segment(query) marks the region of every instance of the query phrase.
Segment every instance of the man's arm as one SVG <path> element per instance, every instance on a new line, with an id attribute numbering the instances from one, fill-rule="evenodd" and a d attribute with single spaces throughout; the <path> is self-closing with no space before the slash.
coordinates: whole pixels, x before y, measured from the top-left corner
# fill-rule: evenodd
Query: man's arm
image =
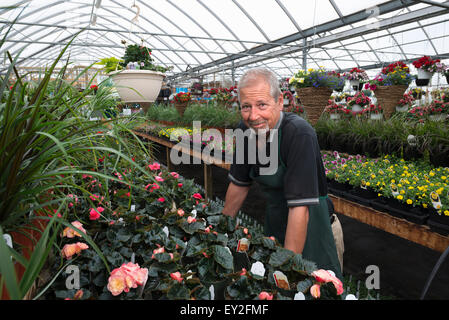
<path id="1" fill-rule="evenodd" d="M 284 247 L 296 253 L 302 253 L 306 239 L 307 233 L 307 228 L 309 216 L 308 206 L 289 207 L 288 221 L 285 238 Z"/>
<path id="2" fill-rule="evenodd" d="M 225 204 L 222 212 L 226 215 L 233 217 L 235 217 L 242 205 L 249 191 L 250 187 L 248 186 L 238 186 L 230 181 L 225 198 Z"/>

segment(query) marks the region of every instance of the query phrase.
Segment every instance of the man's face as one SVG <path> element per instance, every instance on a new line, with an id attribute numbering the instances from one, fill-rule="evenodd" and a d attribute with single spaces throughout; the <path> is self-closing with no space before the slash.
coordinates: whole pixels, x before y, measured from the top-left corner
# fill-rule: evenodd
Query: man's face
<path id="1" fill-rule="evenodd" d="M 271 97 L 269 84 L 262 80 L 261 78 L 259 81 L 255 81 L 248 86 L 240 90 L 240 96 L 241 112 L 243 120 L 247 126 L 253 129 L 257 132 L 261 130 L 268 130 L 274 128 L 280 117 L 280 113 L 283 109 L 283 98 L 281 94 L 276 102 L 272 96 Z"/>

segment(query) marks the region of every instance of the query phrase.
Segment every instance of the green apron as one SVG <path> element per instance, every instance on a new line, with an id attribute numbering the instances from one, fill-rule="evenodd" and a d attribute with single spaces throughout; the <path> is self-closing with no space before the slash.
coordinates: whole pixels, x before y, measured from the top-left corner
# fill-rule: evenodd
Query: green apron
<path id="1" fill-rule="evenodd" d="M 326 194 L 326 196 L 319 197 L 319 204 L 315 205 L 309 205 L 309 219 L 307 229 L 307 234 L 302 256 L 306 259 L 316 263 L 319 269 L 332 270 L 338 278 L 342 280 L 342 274 L 331 226 Z M 284 176 L 287 169 L 281 158 L 280 148 L 281 142 L 281 128 L 278 131 L 278 153 L 279 163 L 277 171 L 272 175 L 256 175 L 254 171 L 254 167 L 251 167 L 250 174 L 251 179 L 258 182 L 267 199 L 267 207 L 264 222 L 264 234 L 267 236 L 275 236 L 283 246 L 287 226 L 289 209 L 284 194 Z"/>

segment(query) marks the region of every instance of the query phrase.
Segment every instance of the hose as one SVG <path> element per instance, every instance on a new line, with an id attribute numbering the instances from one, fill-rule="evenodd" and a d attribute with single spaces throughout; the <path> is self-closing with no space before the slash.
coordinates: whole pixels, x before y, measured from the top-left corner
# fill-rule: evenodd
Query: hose
<path id="1" fill-rule="evenodd" d="M 420 300 L 423 300 L 433 280 L 441 265 L 445 260 L 446 258 L 449 253 L 449 246 L 448 246 L 438 260 L 433 269 L 426 283 L 420 298 Z"/>

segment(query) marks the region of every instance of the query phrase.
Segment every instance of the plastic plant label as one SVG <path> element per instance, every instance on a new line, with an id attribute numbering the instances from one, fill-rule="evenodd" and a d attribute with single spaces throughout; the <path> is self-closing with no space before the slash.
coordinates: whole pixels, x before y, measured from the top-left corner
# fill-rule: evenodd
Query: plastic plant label
<path id="1" fill-rule="evenodd" d="M 280 271 L 275 271 L 273 274 L 274 279 L 277 287 L 281 288 L 282 289 L 288 290 L 290 289 L 288 279 L 286 275 Z"/>
<path id="2" fill-rule="evenodd" d="M 167 226 L 166 226 L 161 230 L 167 235 L 165 236 L 169 237 L 169 230 Z"/>
<path id="3" fill-rule="evenodd" d="M 390 186 L 391 192 L 392 190 L 392 195 L 395 197 L 399 195 L 399 193 L 396 185 L 395 184 L 391 184 Z"/>
<path id="4" fill-rule="evenodd" d="M 130 211 L 133 212 L 135 212 L 135 205 L 131 205 Z"/>
<path id="5" fill-rule="evenodd" d="M 12 238 L 11 235 L 7 234 L 4 234 L 3 236 L 6 243 L 10 248 L 13 248 Z"/>
<path id="6" fill-rule="evenodd" d="M 123 109 L 123 115 L 128 116 L 132 115 L 131 114 L 131 109 L 127 108 L 128 109 Z"/>
<path id="7" fill-rule="evenodd" d="M 305 300 L 305 295 L 301 292 L 297 292 L 299 293 L 296 293 L 293 300 Z"/>
<path id="8" fill-rule="evenodd" d="M 250 272 L 255 275 L 262 277 L 264 277 L 265 273 L 265 269 L 263 263 L 259 261 L 256 262 L 252 264 Z"/>
<path id="9" fill-rule="evenodd" d="M 250 243 L 248 239 L 247 238 L 243 238 L 238 241 L 237 252 L 247 252 L 249 248 Z"/>
<path id="10" fill-rule="evenodd" d="M 214 287 L 212 284 L 209 288 L 209 289 L 211 300 L 214 300 L 215 296 L 215 292 Z"/>
<path id="11" fill-rule="evenodd" d="M 361 186 L 359 186 L 363 189 L 367 189 L 366 182 L 367 181 L 363 180 L 361 182 Z"/>
<path id="12" fill-rule="evenodd" d="M 442 206 L 439 196 L 437 192 L 434 191 L 430 193 L 430 198 L 432 202 L 434 208 L 438 210 L 440 210 Z M 441 212 L 437 212 L 440 214 L 441 216 Z"/>

